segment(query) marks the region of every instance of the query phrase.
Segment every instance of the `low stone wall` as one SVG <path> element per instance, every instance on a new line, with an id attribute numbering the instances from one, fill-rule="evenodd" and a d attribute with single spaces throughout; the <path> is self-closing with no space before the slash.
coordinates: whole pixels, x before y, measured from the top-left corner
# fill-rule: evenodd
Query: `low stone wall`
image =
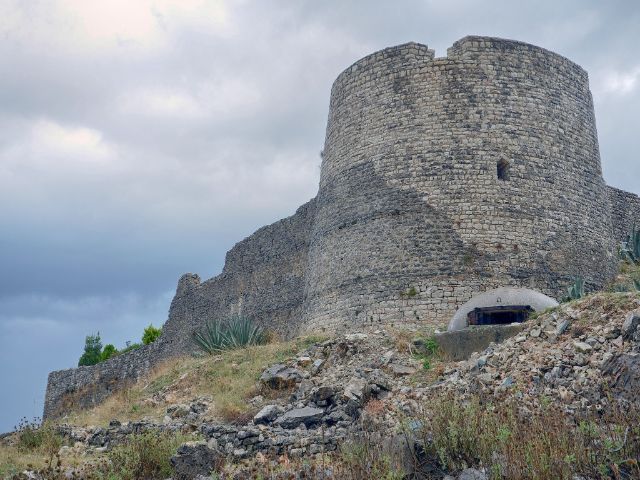
<path id="1" fill-rule="evenodd" d="M 164 341 L 159 340 L 154 343 L 112 358 L 99 364 L 51 372 L 48 377 L 48 381 L 43 415 L 43 419 L 58 417 L 72 409 L 82 409 L 91 407 L 101 402 L 117 391 L 143 377 L 170 355 L 170 351 Z"/>
<path id="2" fill-rule="evenodd" d="M 448 359 L 456 361 L 464 360 L 470 357 L 472 353 L 484 351 L 492 342 L 499 343 L 517 334 L 523 330 L 525 324 L 517 324 L 513 325 L 491 325 L 470 327 L 460 330 L 436 334 L 436 340 L 441 350 Z"/>

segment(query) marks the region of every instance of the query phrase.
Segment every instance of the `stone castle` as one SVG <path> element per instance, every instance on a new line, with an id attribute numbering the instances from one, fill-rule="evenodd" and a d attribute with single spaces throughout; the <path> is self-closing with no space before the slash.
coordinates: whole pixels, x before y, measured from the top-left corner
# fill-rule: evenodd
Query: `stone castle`
<path id="1" fill-rule="evenodd" d="M 446 323 L 463 303 L 479 293 L 502 286 L 526 287 L 558 299 L 576 276 L 584 278 L 588 289 L 600 288 L 616 274 L 616 250 L 634 221 L 640 221 L 640 197 L 605 185 L 602 176 L 593 104 L 585 70 L 556 53 L 525 43 L 495 38 L 470 36 L 455 42 L 444 57 L 438 59 L 426 45 L 411 43 L 388 48 L 361 59 L 341 73 L 333 84 L 318 195 L 288 218 L 262 228 L 230 249 L 221 275 L 202 282 L 197 275 L 187 274 L 180 279 L 161 338 L 152 344 L 94 366 L 51 372 L 45 402 L 45 417 L 59 415 L 70 402 L 87 406 L 100 401 L 127 382 L 133 381 L 166 358 L 192 351 L 191 333 L 207 321 L 241 314 L 287 337 L 301 331 L 337 331 L 387 325 L 414 327 Z"/>

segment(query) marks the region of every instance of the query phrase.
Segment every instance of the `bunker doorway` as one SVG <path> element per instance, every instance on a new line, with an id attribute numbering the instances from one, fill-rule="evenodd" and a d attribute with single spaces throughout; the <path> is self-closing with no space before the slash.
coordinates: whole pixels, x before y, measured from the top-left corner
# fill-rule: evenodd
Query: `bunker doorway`
<path id="1" fill-rule="evenodd" d="M 502 324 L 521 323 L 527 320 L 531 312 L 535 311 L 528 305 L 511 305 L 507 306 L 497 306 L 476 308 L 468 313 L 468 325 L 489 325 Z"/>

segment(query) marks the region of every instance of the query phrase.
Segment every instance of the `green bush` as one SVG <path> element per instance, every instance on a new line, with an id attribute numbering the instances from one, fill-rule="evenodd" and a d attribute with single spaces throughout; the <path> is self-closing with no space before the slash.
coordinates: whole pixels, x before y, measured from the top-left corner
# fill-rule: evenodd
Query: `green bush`
<path id="1" fill-rule="evenodd" d="M 151 324 L 145 328 L 142 338 L 142 342 L 144 345 L 148 345 L 156 340 L 160 337 L 162 330 L 161 328 L 156 328 Z"/>
<path id="2" fill-rule="evenodd" d="M 423 347 L 422 351 L 419 352 L 414 355 L 422 364 L 424 370 L 430 370 L 432 366 L 432 361 L 435 356 L 439 353 L 440 348 L 434 336 L 433 335 L 421 341 Z"/>
<path id="3" fill-rule="evenodd" d="M 101 356 L 100 361 L 105 361 L 114 356 L 118 354 L 118 351 L 116 347 L 112 344 L 106 344 L 101 352 Z"/>
<path id="4" fill-rule="evenodd" d="M 84 366 L 95 365 L 101 361 L 102 345 L 99 332 L 94 335 L 90 335 L 85 338 L 85 343 L 84 352 L 80 358 L 77 366 Z"/>
<path id="5" fill-rule="evenodd" d="M 128 352 L 139 348 L 143 345 L 139 343 L 132 343 L 128 341 L 127 340 L 126 345 L 124 349 L 120 350 L 119 354 L 123 354 Z"/>
<path id="6" fill-rule="evenodd" d="M 250 319 L 242 317 L 233 317 L 225 321 L 208 321 L 202 329 L 194 333 L 193 338 L 194 343 L 204 352 L 211 355 L 218 353 L 224 350 L 241 348 L 246 346 L 262 344 L 266 343 L 267 336 L 262 328 L 254 324 Z"/>

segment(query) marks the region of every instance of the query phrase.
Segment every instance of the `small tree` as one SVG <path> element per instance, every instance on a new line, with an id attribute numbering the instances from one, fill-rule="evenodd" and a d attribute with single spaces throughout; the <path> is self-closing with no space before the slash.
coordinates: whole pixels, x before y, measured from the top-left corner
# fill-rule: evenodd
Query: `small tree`
<path id="1" fill-rule="evenodd" d="M 156 328 L 151 324 L 143 330 L 144 332 L 142 337 L 142 341 L 145 346 L 155 341 L 161 334 L 162 330 L 161 328 Z"/>
<path id="2" fill-rule="evenodd" d="M 90 335 L 85 338 L 85 343 L 84 352 L 80 358 L 77 366 L 85 366 L 94 365 L 100 362 L 101 359 L 102 345 L 99 332 L 94 335 Z"/>
<path id="3" fill-rule="evenodd" d="M 117 348 L 112 344 L 108 344 L 104 346 L 104 347 L 101 354 L 101 357 L 100 361 L 104 361 L 107 360 L 117 354 L 118 352 Z"/>

